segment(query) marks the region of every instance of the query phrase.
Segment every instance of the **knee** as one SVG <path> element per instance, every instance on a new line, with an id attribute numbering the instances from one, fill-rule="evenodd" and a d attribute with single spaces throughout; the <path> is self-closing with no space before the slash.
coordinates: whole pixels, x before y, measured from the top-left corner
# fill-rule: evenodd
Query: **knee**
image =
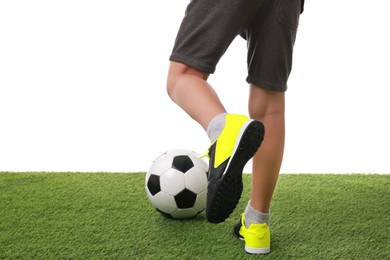
<path id="1" fill-rule="evenodd" d="M 185 86 L 187 81 L 188 77 L 192 77 L 203 78 L 201 79 L 207 80 L 209 74 L 198 70 L 181 63 L 173 62 L 171 62 L 168 73 L 166 88 L 168 96 L 172 99 L 173 99 L 177 90 L 181 86 Z"/>
<path id="2" fill-rule="evenodd" d="M 249 107 L 249 114 L 251 118 L 261 121 L 266 121 L 274 119 L 279 118 L 279 119 L 284 118 L 285 112 L 284 108 L 284 104 L 255 104 L 257 105 L 251 104 L 253 105 Z"/>
<path id="3" fill-rule="evenodd" d="M 278 92 L 268 91 L 262 90 L 255 89 L 257 90 L 251 91 L 249 102 L 249 106 L 248 108 L 250 117 L 254 119 L 262 121 L 279 118 L 284 118 L 285 112 L 285 108 L 284 93 Z"/>
<path id="4" fill-rule="evenodd" d="M 175 91 L 175 87 L 177 84 L 177 82 L 180 78 L 180 74 L 170 69 L 168 72 L 168 75 L 166 85 L 166 89 L 168 96 L 172 99 L 174 95 Z"/>

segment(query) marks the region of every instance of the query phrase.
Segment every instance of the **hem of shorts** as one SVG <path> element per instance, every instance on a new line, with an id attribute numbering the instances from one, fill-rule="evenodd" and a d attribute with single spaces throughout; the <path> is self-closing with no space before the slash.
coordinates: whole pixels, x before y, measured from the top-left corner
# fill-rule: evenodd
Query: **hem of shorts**
<path id="1" fill-rule="evenodd" d="M 253 84 L 258 87 L 261 88 L 273 91 L 280 92 L 285 92 L 287 89 L 287 84 L 285 83 L 275 83 L 269 82 L 265 80 L 252 78 L 251 77 L 247 77 L 246 81 L 250 84 Z"/>
<path id="2" fill-rule="evenodd" d="M 181 54 L 177 53 L 173 53 L 169 58 L 170 62 L 171 61 L 179 62 L 199 70 L 211 74 L 215 72 L 215 66 L 208 65 L 200 61 L 186 55 Z"/>

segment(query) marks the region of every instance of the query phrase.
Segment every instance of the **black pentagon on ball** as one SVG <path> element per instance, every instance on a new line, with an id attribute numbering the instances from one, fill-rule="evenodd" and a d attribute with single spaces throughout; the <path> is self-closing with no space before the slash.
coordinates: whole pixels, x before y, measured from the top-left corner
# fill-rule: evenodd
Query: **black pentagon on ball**
<path id="1" fill-rule="evenodd" d="M 177 194 L 174 198 L 178 207 L 182 209 L 189 208 L 193 207 L 197 197 L 197 195 L 191 191 L 187 189 L 184 189 L 184 190 Z"/>
<path id="2" fill-rule="evenodd" d="M 191 159 L 191 158 L 186 155 L 178 155 L 173 158 L 172 167 L 172 168 L 182 172 L 185 173 L 193 167 L 194 165 Z"/>
<path id="3" fill-rule="evenodd" d="M 153 196 L 159 192 L 161 191 L 160 182 L 160 177 L 156 175 L 151 174 L 149 177 L 147 184 L 148 189 Z"/>

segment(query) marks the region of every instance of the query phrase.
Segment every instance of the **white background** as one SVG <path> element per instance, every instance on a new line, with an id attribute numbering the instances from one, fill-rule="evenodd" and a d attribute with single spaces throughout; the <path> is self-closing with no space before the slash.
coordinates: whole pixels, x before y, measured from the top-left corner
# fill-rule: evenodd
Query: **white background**
<path id="1" fill-rule="evenodd" d="M 188 1 L 179 0 L 121 1 L 81 0 L 51 1 L 0 1 L 0 171 L 146 171 L 153 159 L 166 150 L 174 148 L 187 148 L 202 154 L 206 152 L 209 142 L 202 128 L 171 102 L 166 94 L 165 85 L 169 54 Z M 305 11 L 301 18 L 295 49 L 294 63 L 287 93 L 287 139 L 282 173 L 390 173 L 389 151 L 390 143 L 389 95 L 390 51 L 389 26 L 390 22 L 386 0 L 331 0 L 327 1 L 306 1 Z M 246 46 L 244 40 L 237 38 L 221 61 L 210 80 L 230 113 L 247 113 L 248 88 L 246 82 Z"/>

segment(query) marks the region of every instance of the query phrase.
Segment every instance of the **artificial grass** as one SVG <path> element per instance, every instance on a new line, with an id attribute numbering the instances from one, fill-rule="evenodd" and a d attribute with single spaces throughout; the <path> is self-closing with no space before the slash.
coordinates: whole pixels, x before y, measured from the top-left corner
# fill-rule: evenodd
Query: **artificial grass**
<path id="1" fill-rule="evenodd" d="M 240 202 L 232 216 L 221 224 L 210 224 L 205 219 L 204 212 L 192 219 L 180 221 L 166 218 L 152 208 L 144 192 L 144 181 L 145 173 L 12 173 L 2 172 L 0 176 L 0 259 L 182 259 L 250 259 L 257 257 L 244 253 L 244 243 L 233 237 L 231 229 L 244 209 L 249 196 L 250 175 L 244 175 L 244 191 Z M 271 220 L 272 250 L 270 254 L 262 257 L 269 259 L 390 259 L 390 175 L 282 175 L 274 195 Z"/>

